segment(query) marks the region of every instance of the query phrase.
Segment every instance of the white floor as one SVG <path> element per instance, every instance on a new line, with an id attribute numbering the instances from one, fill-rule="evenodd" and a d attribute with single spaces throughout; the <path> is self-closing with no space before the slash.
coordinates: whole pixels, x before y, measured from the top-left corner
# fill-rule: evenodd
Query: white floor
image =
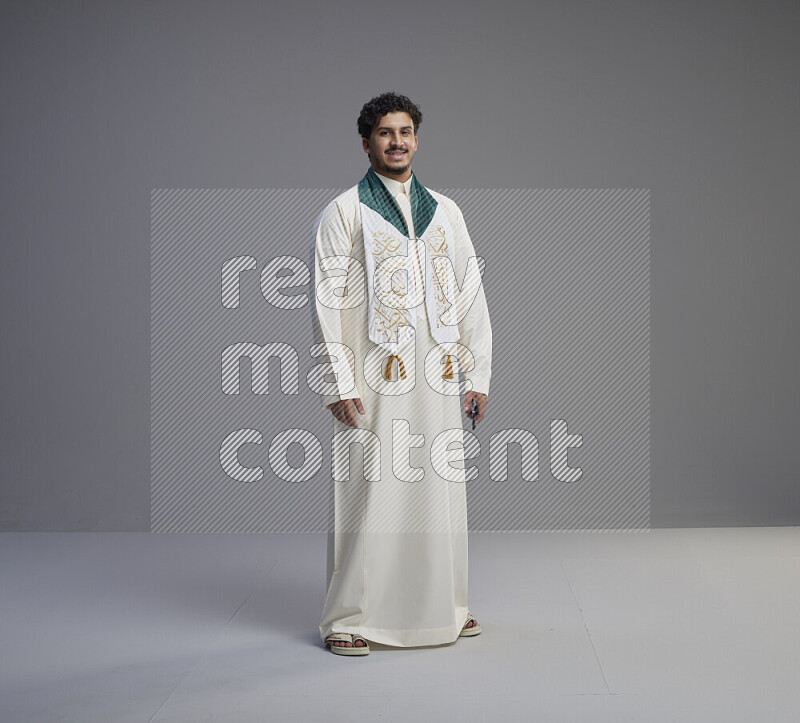
<path id="1" fill-rule="evenodd" d="M 562 533 L 472 534 L 470 541 L 470 607 L 483 626 L 484 634 L 447 646 L 411 649 L 377 648 L 363 659 L 335 656 L 322 647 L 317 628 L 325 590 L 326 536 L 320 534 L 212 535 L 125 533 L 5 533 L 0 535 L 0 721 L 11 723 L 73 721 L 77 723 L 243 721 L 496 721 L 793 722 L 800 720 L 800 527 L 653 530 L 645 533 Z"/>

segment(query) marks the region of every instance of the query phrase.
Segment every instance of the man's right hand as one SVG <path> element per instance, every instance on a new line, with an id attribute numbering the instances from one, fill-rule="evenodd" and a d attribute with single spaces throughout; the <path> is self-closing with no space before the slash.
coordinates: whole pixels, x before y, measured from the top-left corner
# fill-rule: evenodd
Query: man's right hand
<path id="1" fill-rule="evenodd" d="M 354 428 L 358 428 L 356 417 L 356 410 L 362 415 L 366 414 L 360 398 L 349 399 L 341 400 L 330 406 L 331 413 L 341 422 L 346 425 Z"/>

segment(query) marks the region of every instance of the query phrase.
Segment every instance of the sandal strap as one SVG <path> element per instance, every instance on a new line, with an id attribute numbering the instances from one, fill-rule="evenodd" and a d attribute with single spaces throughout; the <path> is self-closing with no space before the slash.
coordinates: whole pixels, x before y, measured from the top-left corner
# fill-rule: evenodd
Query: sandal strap
<path id="1" fill-rule="evenodd" d="M 340 633 L 333 633 L 325 638 L 325 641 L 335 641 L 354 642 L 360 640 L 368 644 L 368 642 L 365 638 L 358 634 Z"/>
<path id="2" fill-rule="evenodd" d="M 351 634 L 347 633 L 333 633 L 325 638 L 325 642 L 334 641 L 353 642 Z"/>

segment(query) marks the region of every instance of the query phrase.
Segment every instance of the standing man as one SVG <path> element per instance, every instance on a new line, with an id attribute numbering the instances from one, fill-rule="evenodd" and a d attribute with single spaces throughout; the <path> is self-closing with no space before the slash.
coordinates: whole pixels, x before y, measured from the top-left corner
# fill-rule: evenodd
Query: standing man
<path id="1" fill-rule="evenodd" d="M 333 414 L 334 532 L 328 539 L 328 589 L 318 630 L 334 654 L 368 655 L 369 641 L 400 647 L 439 645 L 482 632 L 467 606 L 467 525 L 465 480 L 477 471 L 464 469 L 462 413 L 480 423 L 486 411 L 491 370 L 492 338 L 488 310 L 475 254 L 462 213 L 452 200 L 423 186 L 411 170 L 422 114 L 407 97 L 386 92 L 363 105 L 357 125 L 371 167 L 359 183 L 327 204 L 314 229 L 314 329 L 316 339 L 330 356 L 336 381 L 327 388 L 321 404 Z M 363 475 L 350 466 L 351 449 L 362 451 Z M 459 368 L 469 389 L 460 404 Z"/>

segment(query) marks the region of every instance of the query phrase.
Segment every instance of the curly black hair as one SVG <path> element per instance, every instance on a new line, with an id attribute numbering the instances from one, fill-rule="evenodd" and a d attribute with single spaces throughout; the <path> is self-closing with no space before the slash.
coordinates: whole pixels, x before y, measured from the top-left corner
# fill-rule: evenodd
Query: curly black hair
<path id="1" fill-rule="evenodd" d="M 393 92 L 387 92 L 373 98 L 362 107 L 358 120 L 358 132 L 364 139 L 369 139 L 372 131 L 382 116 L 392 112 L 406 112 L 411 116 L 414 126 L 415 136 L 422 121 L 422 114 L 418 106 L 404 95 L 398 95 Z"/>

